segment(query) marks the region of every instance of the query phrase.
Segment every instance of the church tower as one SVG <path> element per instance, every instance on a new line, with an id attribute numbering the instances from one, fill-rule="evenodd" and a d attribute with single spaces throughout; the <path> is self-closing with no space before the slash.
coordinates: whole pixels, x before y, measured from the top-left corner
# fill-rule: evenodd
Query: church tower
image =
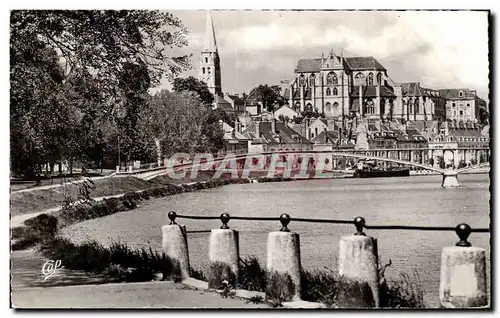
<path id="1" fill-rule="evenodd" d="M 201 53 L 200 60 L 199 79 L 206 83 L 211 93 L 222 97 L 221 80 L 220 61 L 216 41 L 215 32 L 210 11 L 207 11 L 207 21 L 204 47 Z"/>

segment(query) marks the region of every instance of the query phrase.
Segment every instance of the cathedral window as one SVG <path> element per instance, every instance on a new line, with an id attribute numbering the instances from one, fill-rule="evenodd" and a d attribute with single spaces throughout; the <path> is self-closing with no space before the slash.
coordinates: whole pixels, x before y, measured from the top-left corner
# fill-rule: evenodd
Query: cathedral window
<path id="1" fill-rule="evenodd" d="M 358 72 L 355 76 L 355 83 L 356 81 L 355 85 L 363 85 L 364 83 L 363 84 L 365 77 L 361 72 Z"/>
<path id="2" fill-rule="evenodd" d="M 379 72 L 377 76 L 377 84 L 381 85 L 382 83 L 382 73 Z"/>
<path id="3" fill-rule="evenodd" d="M 310 76 L 309 82 L 310 80 L 310 85 L 311 87 L 315 86 L 315 76 L 316 75 L 312 74 Z"/>
<path id="4" fill-rule="evenodd" d="M 305 84 L 305 78 L 304 74 L 301 74 L 299 78 L 299 86 L 304 86 Z"/>
<path id="5" fill-rule="evenodd" d="M 373 86 L 374 84 L 373 73 L 370 72 L 368 76 L 368 84 L 369 86 Z"/>
<path id="6" fill-rule="evenodd" d="M 208 75 L 212 74 L 211 73 L 211 69 L 209 66 L 207 69 Z"/>
<path id="7" fill-rule="evenodd" d="M 326 96 L 330 96 L 331 95 L 331 91 L 330 88 L 327 87 L 326 90 Z"/>
<path id="8" fill-rule="evenodd" d="M 336 96 L 338 95 L 338 91 L 336 87 L 334 87 L 333 90 L 333 95 Z"/>
<path id="9" fill-rule="evenodd" d="M 338 107 L 339 105 L 336 101 L 333 105 L 333 110 L 334 114 L 333 114 L 334 116 L 338 115 Z"/>
<path id="10" fill-rule="evenodd" d="M 301 106 L 300 102 L 296 102 L 295 105 L 294 110 L 297 111 L 300 109 L 300 104 Z"/>
<path id="11" fill-rule="evenodd" d="M 373 101 L 372 100 L 368 100 L 366 104 L 366 114 L 375 114 L 375 105 Z"/>
<path id="12" fill-rule="evenodd" d="M 208 63 L 208 57 L 205 57 L 205 63 Z"/>
<path id="13" fill-rule="evenodd" d="M 202 73 L 205 74 L 205 68 L 203 66 L 202 71 Z"/>
<path id="14" fill-rule="evenodd" d="M 327 79 L 327 85 L 337 85 L 338 83 L 337 75 L 335 73 L 331 72 L 329 74 L 328 72 Z"/>
<path id="15" fill-rule="evenodd" d="M 325 112 L 328 114 L 332 113 L 331 112 L 331 105 L 328 101 L 325 105 Z"/>

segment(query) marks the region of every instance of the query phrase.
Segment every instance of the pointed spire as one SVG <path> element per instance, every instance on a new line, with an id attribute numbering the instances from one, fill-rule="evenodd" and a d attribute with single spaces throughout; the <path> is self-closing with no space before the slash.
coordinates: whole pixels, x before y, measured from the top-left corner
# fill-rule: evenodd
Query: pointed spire
<path id="1" fill-rule="evenodd" d="M 217 47 L 215 35 L 215 31 L 210 11 L 207 11 L 207 21 L 205 39 L 204 47 L 204 51 L 214 52 L 218 52 Z"/>

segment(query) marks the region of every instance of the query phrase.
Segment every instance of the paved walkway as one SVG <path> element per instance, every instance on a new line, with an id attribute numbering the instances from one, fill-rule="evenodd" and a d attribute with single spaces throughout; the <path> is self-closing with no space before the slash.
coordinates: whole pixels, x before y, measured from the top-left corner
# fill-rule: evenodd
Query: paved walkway
<path id="1" fill-rule="evenodd" d="M 10 222 L 10 227 L 12 228 L 17 227 L 21 227 L 25 226 L 24 222 L 29 219 L 37 216 L 41 214 L 48 214 L 53 213 L 58 211 L 63 207 L 61 206 L 57 207 L 56 207 L 44 210 L 37 212 L 19 215 L 11 217 Z M 101 201 L 105 199 L 113 198 L 117 198 L 125 195 L 125 193 L 121 193 L 121 194 L 112 195 L 108 196 L 93 198 L 93 200 L 97 201 Z M 137 193 L 144 191 L 145 190 L 138 190 Z"/>
<path id="2" fill-rule="evenodd" d="M 88 178 L 82 177 L 80 179 L 72 180 L 66 182 L 61 184 L 61 183 L 54 184 L 43 186 L 33 187 L 19 190 L 11 191 L 11 193 L 15 193 L 30 192 L 34 191 L 43 190 L 61 187 L 62 185 L 69 184 L 75 184 L 82 183 L 86 180 L 89 179 L 94 181 L 97 180 L 113 177 L 117 174 L 116 173 L 112 173 L 112 174 L 104 176 L 92 177 Z"/>
<path id="3" fill-rule="evenodd" d="M 55 275 L 45 280 L 42 271 L 43 265 L 47 260 L 34 249 L 11 252 L 11 272 L 12 304 L 14 308 L 147 308 L 264 308 L 266 304 L 250 304 L 243 300 L 223 298 L 216 293 L 193 290 L 182 284 L 177 284 L 167 281 L 158 281 L 139 283 L 124 283 L 108 284 L 104 277 L 83 272 L 63 269 Z"/>
<path id="4" fill-rule="evenodd" d="M 74 286 L 63 287 L 29 288 L 14 289 L 12 293 L 12 307 L 17 308 L 109 308 L 117 309 L 124 308 L 241 308 L 270 308 L 266 305 L 249 303 L 243 300 L 227 298 L 223 298 L 217 293 L 193 290 L 183 285 L 165 281 L 158 282 L 134 283 Z"/>

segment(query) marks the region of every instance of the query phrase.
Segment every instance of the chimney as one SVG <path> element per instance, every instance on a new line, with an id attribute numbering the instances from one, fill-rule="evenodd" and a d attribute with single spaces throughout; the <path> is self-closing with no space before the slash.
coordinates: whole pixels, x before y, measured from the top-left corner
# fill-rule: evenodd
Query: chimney
<path id="1" fill-rule="evenodd" d="M 328 138 L 329 140 L 327 132 L 327 128 L 325 126 L 324 130 L 325 136 L 325 143 L 328 143 Z"/>
<path id="2" fill-rule="evenodd" d="M 273 134 L 276 134 L 276 119 L 274 118 L 272 118 L 271 123 L 271 130 Z"/>
<path id="3" fill-rule="evenodd" d="M 260 138 L 260 122 L 257 122 L 256 120 L 255 125 L 255 134 L 257 139 Z"/>

